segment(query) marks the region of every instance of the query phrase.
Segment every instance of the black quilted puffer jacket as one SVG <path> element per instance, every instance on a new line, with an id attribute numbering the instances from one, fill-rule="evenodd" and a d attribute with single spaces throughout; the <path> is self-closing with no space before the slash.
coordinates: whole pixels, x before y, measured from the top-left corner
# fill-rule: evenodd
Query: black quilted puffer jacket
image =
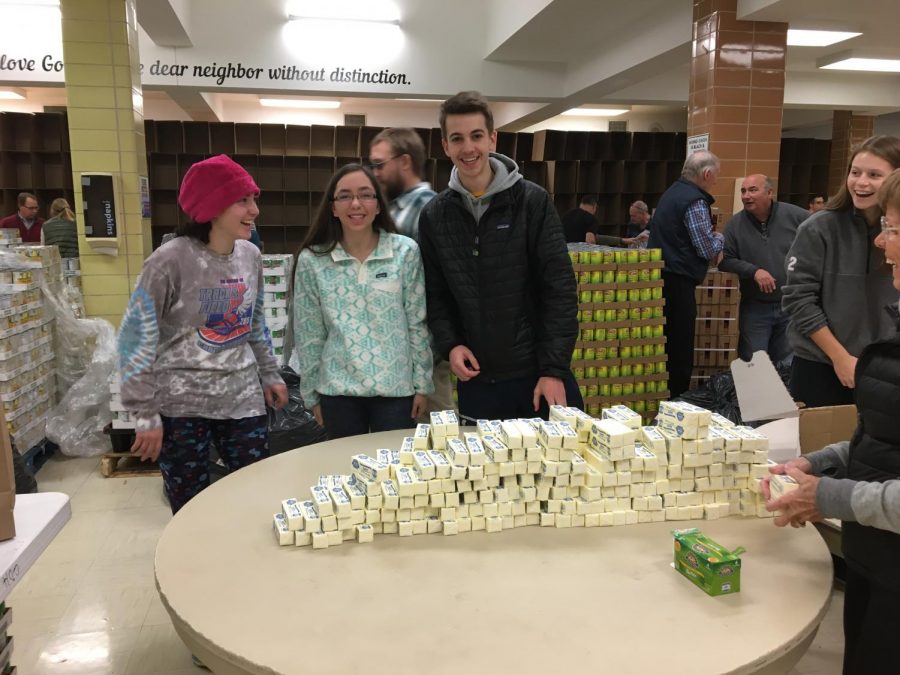
<path id="1" fill-rule="evenodd" d="M 567 373 L 578 330 L 576 282 L 558 214 L 547 193 L 534 183 L 521 179 L 506 190 L 493 195 L 478 224 L 464 201 L 469 198 L 449 187 L 428 204 L 420 217 L 419 241 L 425 268 L 428 322 L 439 353 L 447 360 L 451 348 L 462 344 L 472 350 L 481 367 L 479 378 L 494 381 L 534 375 L 562 377 Z"/>

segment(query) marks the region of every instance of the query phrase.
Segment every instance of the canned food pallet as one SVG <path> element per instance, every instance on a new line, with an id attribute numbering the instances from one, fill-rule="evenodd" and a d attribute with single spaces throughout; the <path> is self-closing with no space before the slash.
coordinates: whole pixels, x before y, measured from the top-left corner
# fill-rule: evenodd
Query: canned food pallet
<path id="1" fill-rule="evenodd" d="M 660 401 L 669 397 L 665 329 L 664 304 L 661 274 L 664 263 L 659 249 L 627 250 L 577 245 L 569 248 L 578 282 L 578 299 L 579 337 L 572 355 L 571 366 L 588 413 L 599 415 L 601 408 L 624 403 L 642 415 L 652 419 Z"/>

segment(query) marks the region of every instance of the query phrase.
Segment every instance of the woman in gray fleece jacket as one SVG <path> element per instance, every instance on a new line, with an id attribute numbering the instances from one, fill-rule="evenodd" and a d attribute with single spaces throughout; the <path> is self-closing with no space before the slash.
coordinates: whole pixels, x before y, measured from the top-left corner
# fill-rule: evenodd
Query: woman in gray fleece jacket
<path id="1" fill-rule="evenodd" d="M 893 169 L 900 168 L 900 139 L 890 136 L 873 136 L 855 148 L 850 160 L 846 182 L 823 210 L 813 215 L 800 226 L 786 260 L 787 281 L 782 290 L 782 308 L 791 319 L 788 334 L 795 357 L 792 364 L 790 391 L 795 400 L 804 402 L 809 408 L 853 403 L 854 374 L 857 358 L 868 344 L 893 334 L 895 328 L 882 310 L 885 305 L 896 298 L 882 252 L 874 245 L 881 214 L 876 192 Z"/>
<path id="2" fill-rule="evenodd" d="M 827 517 L 842 519 L 842 550 L 846 565 L 844 616 L 845 647 L 844 674 L 900 673 L 900 562 L 900 365 L 900 331 L 892 337 L 870 345 L 861 352 L 855 371 L 855 398 L 860 419 L 852 441 L 838 443 L 770 469 L 773 474 L 787 475 L 798 483 L 798 489 L 766 505 L 770 511 L 780 510 L 774 524 L 798 526 Z M 900 289 L 900 172 L 896 170 L 883 182 L 878 199 L 885 212 L 876 245 L 884 250 L 892 269 L 893 288 Z M 900 318 L 895 294 L 888 314 L 896 327 Z M 768 479 L 763 484 L 763 494 L 770 497 Z"/>

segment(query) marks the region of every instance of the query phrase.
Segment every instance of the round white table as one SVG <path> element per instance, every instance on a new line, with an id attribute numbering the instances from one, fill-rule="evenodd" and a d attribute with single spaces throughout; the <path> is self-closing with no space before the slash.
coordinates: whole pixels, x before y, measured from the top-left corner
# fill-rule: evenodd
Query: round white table
<path id="1" fill-rule="evenodd" d="M 742 518 L 571 529 L 528 527 L 495 533 L 473 532 L 452 536 L 437 534 L 409 537 L 381 534 L 370 544 L 347 543 L 323 550 L 277 546 L 271 522 L 283 498 L 306 496 L 320 473 L 348 473 L 350 454 L 395 446 L 407 432 L 388 432 L 317 444 L 270 458 L 217 482 L 185 506 L 163 531 L 156 552 L 156 585 L 178 633 L 190 649 L 217 673 L 397 674 L 534 673 L 595 671 L 622 674 L 787 672 L 809 646 L 830 602 L 832 570 L 828 550 L 813 528 L 775 528 L 769 519 Z M 672 569 L 673 549 L 672 529 L 696 526 L 728 548 L 745 546 L 740 593 L 712 598 Z"/>

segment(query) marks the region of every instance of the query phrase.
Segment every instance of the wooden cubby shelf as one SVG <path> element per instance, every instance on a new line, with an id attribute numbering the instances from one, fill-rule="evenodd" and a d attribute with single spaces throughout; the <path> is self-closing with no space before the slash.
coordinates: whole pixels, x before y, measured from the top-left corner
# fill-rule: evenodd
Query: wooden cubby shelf
<path id="1" fill-rule="evenodd" d="M 221 122 L 146 120 L 145 129 L 154 245 L 185 218 L 176 201 L 181 179 L 192 163 L 217 154 L 227 154 L 247 169 L 261 187 L 259 228 L 267 253 L 296 252 L 318 208 L 333 171 L 344 163 L 366 161 L 370 143 L 383 127 L 365 126 L 288 125 Z M 679 177 L 685 153 L 686 134 L 666 132 L 612 132 L 545 130 L 534 133 L 498 131 L 497 150 L 516 160 L 524 177 L 548 189 L 560 214 L 576 206 L 582 194 L 598 196 L 601 232 L 618 234 L 628 218 L 628 205 L 641 198 L 653 209 L 668 186 Z M 18 192 L 31 191 L 38 196 L 44 218 L 50 202 L 58 196 L 73 199 L 73 181 L 67 117 L 64 113 L 24 113 L 0 112 L 0 215 L 14 213 Z M 782 140 L 778 198 L 806 207 L 810 193 L 826 190 L 831 144 L 829 140 L 786 138 Z M 439 128 L 416 128 L 426 146 L 426 178 L 438 192 L 448 186 L 452 165 L 443 150 Z"/>

